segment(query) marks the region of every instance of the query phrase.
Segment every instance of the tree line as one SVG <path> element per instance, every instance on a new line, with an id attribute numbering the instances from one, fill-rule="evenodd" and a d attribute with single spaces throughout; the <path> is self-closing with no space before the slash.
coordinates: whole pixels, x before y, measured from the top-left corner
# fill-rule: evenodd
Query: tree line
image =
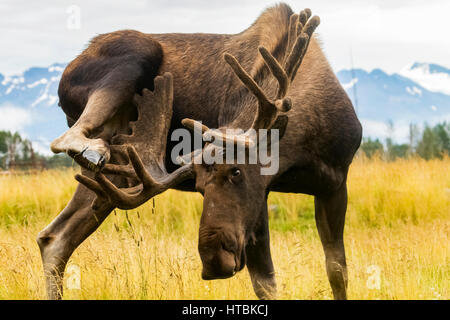
<path id="1" fill-rule="evenodd" d="M 5 170 L 36 170 L 61 167 L 69 167 L 73 165 L 73 160 L 65 154 L 49 156 L 45 156 L 36 152 L 33 148 L 32 142 L 28 139 L 23 138 L 18 132 L 4 131 L 0 131 L 0 169 Z"/>
<path id="2" fill-rule="evenodd" d="M 384 144 L 378 139 L 364 138 L 361 145 L 360 150 L 369 158 L 377 155 L 387 160 L 394 160 L 398 158 L 405 158 L 414 156 L 418 156 L 427 160 L 438 158 L 442 158 L 446 155 L 450 155 L 450 122 L 439 123 L 433 126 L 425 125 L 422 133 L 417 124 L 410 124 L 409 129 L 409 139 L 408 143 L 400 144 L 395 144 L 393 137 L 393 122 L 388 123 L 388 135 Z"/>
<path id="3" fill-rule="evenodd" d="M 398 158 L 405 158 L 414 156 L 418 156 L 427 160 L 437 158 L 442 158 L 445 154 L 450 155 L 450 122 L 445 122 L 437 124 L 433 126 L 425 125 L 422 133 L 416 124 L 410 124 L 409 129 L 409 139 L 408 143 L 400 144 L 395 143 L 393 137 L 394 128 L 392 121 L 388 125 L 388 135 L 383 144 L 380 139 L 364 138 L 361 144 L 359 152 L 363 153 L 370 158 L 376 155 L 381 157 L 386 160 L 394 160 Z M 0 169 L 5 170 L 20 170 L 41 169 L 63 167 L 70 167 L 74 165 L 74 160 L 65 154 L 47 156 L 40 154 L 34 150 L 31 141 L 22 137 L 18 132 L 0 131 Z"/>

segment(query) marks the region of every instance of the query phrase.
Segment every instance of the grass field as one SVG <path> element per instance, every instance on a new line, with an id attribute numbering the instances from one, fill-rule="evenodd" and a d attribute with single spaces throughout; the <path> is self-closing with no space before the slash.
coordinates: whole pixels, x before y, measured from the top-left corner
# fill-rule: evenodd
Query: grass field
<path id="1" fill-rule="evenodd" d="M 359 158 L 354 161 L 349 176 L 349 203 L 345 233 L 345 239 L 349 277 L 348 295 L 350 299 L 450 299 L 450 261 L 449 257 L 450 209 L 450 159 L 426 161 L 418 159 L 387 162 Z M 245 269 L 233 278 L 225 280 L 201 281 L 201 263 L 197 250 L 198 226 L 202 208 L 202 199 L 200 194 L 168 191 L 156 197 L 154 211 L 151 201 L 138 209 L 126 212 L 117 209 L 105 222 L 74 254 L 69 263 L 70 269 L 80 267 L 81 289 L 65 289 L 65 299 L 255 299 L 248 274 Z M 49 223 L 67 203 L 76 186 L 73 170 L 65 171 L 49 171 L 34 175 L 0 176 L 0 299 L 44 299 L 46 295 L 39 250 L 35 240 L 37 233 Z M 305 195 L 271 193 L 269 199 L 272 254 L 275 266 L 280 299 L 331 299 L 332 295 L 325 272 L 324 256 L 315 225 L 313 198 Z"/>

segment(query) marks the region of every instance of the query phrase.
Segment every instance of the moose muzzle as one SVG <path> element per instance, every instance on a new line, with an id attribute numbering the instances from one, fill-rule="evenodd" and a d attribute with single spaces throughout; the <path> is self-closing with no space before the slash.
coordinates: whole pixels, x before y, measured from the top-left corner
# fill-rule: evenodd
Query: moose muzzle
<path id="1" fill-rule="evenodd" d="M 204 280 L 223 279 L 231 277 L 237 272 L 243 269 L 245 265 L 245 252 L 243 248 L 243 241 L 240 240 L 241 237 L 237 236 L 232 232 L 224 230 L 210 230 L 204 228 L 200 228 L 199 247 L 199 251 L 203 266 L 202 277 Z"/>

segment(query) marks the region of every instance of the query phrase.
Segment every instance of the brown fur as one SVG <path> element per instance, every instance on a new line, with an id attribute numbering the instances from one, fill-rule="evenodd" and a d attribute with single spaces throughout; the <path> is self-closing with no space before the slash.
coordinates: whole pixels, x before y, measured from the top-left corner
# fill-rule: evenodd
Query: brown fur
<path id="1" fill-rule="evenodd" d="M 59 90 L 61 105 L 74 131 L 58 150 L 64 150 L 64 144 L 85 135 L 80 141 L 90 144 L 88 139 L 100 138 L 106 143 L 97 149 L 106 150 L 114 135 L 129 132 L 129 121 L 136 119 L 136 110 L 132 102 L 133 96 L 144 88 L 152 89 L 155 74 L 173 73 L 174 85 L 173 116 L 170 131 L 181 127 L 181 119 L 188 118 L 199 120 L 211 128 L 227 127 L 250 128 L 256 109 L 256 100 L 240 82 L 222 57 L 225 52 L 233 54 L 265 91 L 273 95 L 275 91 L 269 72 L 256 48 L 262 44 L 278 59 L 287 46 L 287 32 L 292 11 L 286 4 L 280 4 L 265 11 L 250 28 L 236 35 L 200 34 L 145 34 L 132 30 L 119 31 L 96 37 L 85 51 L 67 66 L 61 80 Z M 331 69 L 320 47 L 317 38 L 313 38 L 295 79 L 288 92 L 293 104 L 285 134 L 280 144 L 280 169 L 277 175 L 259 179 L 252 184 L 255 169 L 250 166 L 241 168 L 245 174 L 245 186 L 240 189 L 249 191 L 246 204 L 234 213 L 253 212 L 253 220 L 259 218 L 244 237 L 231 241 L 239 247 L 246 246 L 247 263 L 258 297 L 268 297 L 264 292 L 274 286 L 273 269 L 269 246 L 266 197 L 269 190 L 308 193 L 316 196 L 316 221 L 326 254 L 328 275 L 336 298 L 346 298 L 346 271 L 342 235 L 347 201 L 346 186 L 347 171 L 361 140 L 361 127 L 350 101 Z M 92 192 L 80 185 L 70 204 L 38 237 L 48 281 L 49 297 L 61 298 L 59 278 L 62 274 L 67 260 L 75 249 L 99 225 L 92 222 L 92 214 L 100 223 L 109 214 L 112 206 L 105 205 L 95 210 L 87 208 L 92 200 Z M 230 211 L 221 195 L 224 189 L 218 188 L 216 192 L 205 193 L 205 203 L 221 203 L 221 208 L 214 210 L 220 215 Z M 200 243 L 209 237 L 229 240 L 232 222 L 212 236 L 209 230 L 201 230 Z M 206 169 L 197 168 L 197 190 L 204 192 L 208 188 L 200 177 Z M 110 93 L 110 98 L 93 103 L 91 98 L 100 90 Z M 180 189 L 195 190 L 192 180 L 176 186 Z M 230 169 L 224 165 L 214 177 L 227 177 Z M 170 172 L 177 167 L 168 161 L 166 165 Z M 231 201 L 238 201 L 237 194 L 231 191 Z M 172 149 L 169 141 L 168 152 Z M 88 221 L 84 226 L 80 221 Z"/>

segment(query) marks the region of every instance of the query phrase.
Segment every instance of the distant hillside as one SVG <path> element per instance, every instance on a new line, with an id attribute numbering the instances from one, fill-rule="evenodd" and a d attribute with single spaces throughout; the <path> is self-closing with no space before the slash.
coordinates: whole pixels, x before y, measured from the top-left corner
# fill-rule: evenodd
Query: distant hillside
<path id="1" fill-rule="evenodd" d="M 387 133 L 386 123 L 392 120 L 395 130 L 394 135 L 397 140 L 406 141 L 408 133 L 408 127 L 411 122 L 421 125 L 426 122 L 430 125 L 450 119 L 450 71 L 441 66 L 416 63 L 402 70 L 402 75 L 394 73 L 390 75 L 379 69 L 369 72 L 359 69 L 338 71 L 337 75 L 357 109 L 358 115 L 363 124 L 365 136 L 379 137 L 383 138 Z M 416 79 L 415 80 L 405 77 L 407 73 Z M 446 81 L 449 87 L 442 85 Z M 355 104 L 355 93 L 357 100 Z"/>
<path id="2" fill-rule="evenodd" d="M 410 122 L 421 124 L 427 122 L 431 124 L 441 121 L 450 120 L 450 70 L 437 64 L 415 63 L 403 69 L 399 74 L 388 74 L 378 68 L 370 72 L 359 69 L 338 71 L 337 75 L 343 86 L 354 103 L 355 85 L 357 100 L 357 113 L 363 124 L 365 136 L 384 137 L 386 133 L 386 123 L 391 119 L 396 129 L 396 136 L 399 140 L 406 139 L 408 126 Z M 58 106 L 58 99 L 57 90 L 59 81 L 66 64 L 56 63 L 46 68 L 32 67 L 21 75 L 6 77 L 0 74 L 0 130 L 18 130 L 25 137 L 33 141 L 35 147 L 40 153 L 50 154 L 49 145 L 52 140 L 64 132 L 67 128 L 65 116 Z"/>
<path id="3" fill-rule="evenodd" d="M 398 74 L 389 75 L 379 69 L 375 69 L 369 73 L 363 70 L 358 69 L 354 70 L 343 70 L 337 73 L 339 79 L 349 95 L 354 102 L 354 90 L 353 86 L 356 85 L 356 92 L 358 104 L 358 116 L 362 118 L 378 121 L 386 121 L 391 120 L 395 122 L 402 120 L 403 121 L 420 123 L 424 121 L 431 121 L 443 116 L 450 114 L 450 96 L 443 93 L 429 91 L 418 83 Z"/>

